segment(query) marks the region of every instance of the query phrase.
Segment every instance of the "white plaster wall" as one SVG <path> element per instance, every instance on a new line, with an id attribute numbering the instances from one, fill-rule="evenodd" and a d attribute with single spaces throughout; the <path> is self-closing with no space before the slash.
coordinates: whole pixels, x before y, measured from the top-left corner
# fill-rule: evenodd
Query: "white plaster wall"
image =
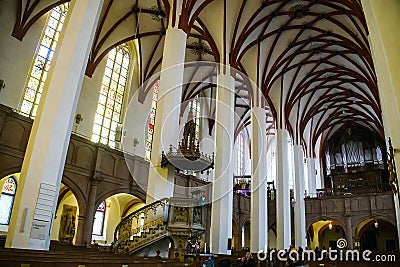
<path id="1" fill-rule="evenodd" d="M 321 163 L 322 161 L 322 155 L 320 155 L 321 137 L 321 135 L 317 140 L 316 147 L 315 152 L 316 150 L 316 160 L 315 164 L 316 174 L 316 187 L 317 189 L 321 188 L 325 188 L 324 183 L 323 171 Z"/>
<path id="2" fill-rule="evenodd" d="M 267 138 L 267 180 L 268 182 L 272 182 L 272 181 L 276 182 L 276 145 L 277 147 L 276 140 L 276 136 L 274 135 L 268 135 Z"/>
<path id="3" fill-rule="evenodd" d="M 290 175 L 288 179 L 289 179 L 289 185 L 290 189 L 293 189 L 293 193 L 295 188 L 294 186 L 295 174 L 294 157 L 294 148 L 292 139 L 289 143 L 289 149 L 288 154 L 289 152 L 289 157 L 290 161 L 288 163 L 290 172 L 289 170 Z"/>
<path id="4" fill-rule="evenodd" d="M 92 135 L 93 125 L 99 97 L 99 94 L 107 60 L 107 55 L 101 62 L 96 69 L 91 78 L 85 75 L 84 78 L 76 112 L 76 114 L 81 114 L 83 119 L 78 125 L 74 120 L 73 132 L 77 133 L 86 137 L 90 139 Z"/>
<path id="5" fill-rule="evenodd" d="M 271 228 L 268 232 L 268 247 L 271 248 L 276 248 L 276 242 L 277 240 L 276 235 Z"/>
<path id="6" fill-rule="evenodd" d="M 310 192 L 308 186 L 309 188 L 308 181 L 308 174 L 307 163 L 306 161 L 302 161 L 304 162 L 303 165 L 304 163 L 303 170 L 303 175 L 304 179 L 305 187 L 304 186 L 305 191 Z"/>
<path id="7" fill-rule="evenodd" d="M 213 128 L 210 136 L 208 119 L 210 116 L 208 113 L 209 107 L 209 103 L 205 103 L 209 101 L 209 97 L 203 98 L 205 99 L 200 98 L 201 107 L 201 111 L 200 130 L 201 130 L 200 137 L 200 151 L 206 154 L 211 156 L 213 154 L 214 150 L 214 139 L 215 127 L 213 127 Z M 198 177 L 204 180 L 208 181 L 212 181 L 213 177 L 213 169 L 209 169 L 208 175 L 206 171 L 202 174 L 198 174 Z"/>
<path id="8" fill-rule="evenodd" d="M 122 149 L 132 154 L 139 155 L 137 156 L 145 157 L 145 143 L 147 135 L 147 128 L 152 99 L 153 92 L 150 90 L 143 104 L 139 102 L 138 98 L 138 94 L 134 94 L 128 104 L 126 111 L 126 115 L 123 121 L 123 127 L 126 132 L 122 143 Z M 135 137 L 138 141 L 138 142 L 135 148 L 134 143 Z"/>
<path id="9" fill-rule="evenodd" d="M 251 156 L 250 158 L 251 131 L 250 127 L 247 127 L 240 132 L 243 134 L 243 167 L 243 175 L 250 175 L 251 173 Z M 232 163 L 231 163 L 233 170 L 234 175 L 240 175 L 237 170 L 238 152 L 239 147 L 238 146 L 239 135 L 238 135 L 235 140 L 234 150 L 232 156 Z"/>
<path id="10" fill-rule="evenodd" d="M 74 121 L 73 131 L 90 139 L 92 135 L 94 121 L 98 102 L 100 89 L 101 88 L 107 60 L 108 56 L 106 55 L 101 61 L 93 73 L 92 77 L 84 76 L 84 78 L 77 108 L 76 114 L 81 114 L 83 118 L 79 125 Z M 136 92 L 138 83 L 137 78 L 137 68 L 136 66 L 137 62 L 135 49 L 132 43 L 128 43 L 131 52 L 131 56 L 128 76 L 124 95 L 121 122 L 123 122 L 125 111 L 129 105 L 132 92 Z"/>
<path id="11" fill-rule="evenodd" d="M 246 175 L 250 175 L 251 173 L 251 157 L 250 153 L 251 147 L 251 128 L 252 127 L 248 126 L 243 130 L 244 136 L 244 170 L 243 174 Z"/>
<path id="12" fill-rule="evenodd" d="M 4 5 L 0 10 L 0 52 L 0 79 L 4 79 L 6 87 L 0 91 L 0 103 L 18 110 L 21 97 L 22 97 L 28 74 L 29 73 L 38 42 L 40 38 L 47 16 L 41 17 L 29 30 L 21 42 L 12 36 L 11 36 L 16 16 L 16 8 L 18 1 L 4 1 Z"/>

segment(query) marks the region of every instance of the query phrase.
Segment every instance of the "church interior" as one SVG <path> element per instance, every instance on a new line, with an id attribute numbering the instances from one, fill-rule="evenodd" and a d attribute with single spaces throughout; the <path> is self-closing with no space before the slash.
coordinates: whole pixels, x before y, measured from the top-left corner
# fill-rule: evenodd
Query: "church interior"
<path id="1" fill-rule="evenodd" d="M 400 193 L 396 167 L 400 165 L 400 2 L 395 0 L 16 0 L 0 0 L 0 146 L 0 266 L 10 267 L 103 266 L 286 266 L 276 258 L 260 259 L 259 253 L 273 250 L 320 251 L 331 249 L 347 251 L 369 251 L 382 262 L 337 262 L 327 258 L 295 264 L 289 266 L 398 266 L 400 233 Z M 242 265 L 246 251 L 250 252 L 256 265 Z"/>

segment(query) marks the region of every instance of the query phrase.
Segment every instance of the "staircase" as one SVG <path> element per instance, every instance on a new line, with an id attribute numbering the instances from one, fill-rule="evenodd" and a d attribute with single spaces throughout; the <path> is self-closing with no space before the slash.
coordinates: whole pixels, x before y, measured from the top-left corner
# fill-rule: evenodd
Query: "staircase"
<path id="1" fill-rule="evenodd" d="M 172 248 L 181 255 L 187 253 L 186 249 L 189 238 L 199 237 L 205 233 L 204 225 L 205 224 L 203 207 L 198 205 L 197 199 L 175 198 L 166 198 L 149 204 L 125 217 L 117 226 L 114 235 L 114 251 L 120 253 L 133 254 L 163 239 L 168 238 L 174 245 Z"/>

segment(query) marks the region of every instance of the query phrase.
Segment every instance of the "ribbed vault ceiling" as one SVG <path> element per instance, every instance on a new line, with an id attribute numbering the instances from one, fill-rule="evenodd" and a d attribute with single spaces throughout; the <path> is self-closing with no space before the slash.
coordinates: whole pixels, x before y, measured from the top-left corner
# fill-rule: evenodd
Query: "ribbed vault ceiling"
<path id="1" fill-rule="evenodd" d="M 295 142 L 303 145 L 309 156 L 314 155 L 317 139 L 321 136 L 323 141 L 330 137 L 344 123 L 353 122 L 364 126 L 383 138 L 383 130 L 376 77 L 367 36 L 368 30 L 359 0 L 291 0 L 168 0 L 105 0 L 88 65 L 87 75 L 91 76 L 99 63 L 111 48 L 128 41 L 133 41 L 137 50 L 139 78 L 142 83 L 160 71 L 165 33 L 169 23 L 182 29 L 188 33 L 186 57 L 186 62 L 199 61 L 225 63 L 239 71 L 234 74 L 236 81 L 236 110 L 240 118 L 236 123 L 236 132 L 250 123 L 250 113 L 251 99 L 254 91 L 246 79 L 245 75 L 252 79 L 264 95 L 269 130 L 272 134 L 274 128 L 287 128 Z M 184 87 L 183 102 L 200 93 L 204 96 L 215 97 L 216 67 L 211 67 L 204 70 L 198 66 L 190 68 L 185 75 L 188 82 Z M 42 0 L 28 1 L 19 0 L 21 15 L 16 24 L 25 33 L 36 19 L 54 6 L 67 1 Z M 215 116 L 215 103 L 210 101 L 206 104 L 209 117 Z M 190 83 L 190 78 L 200 74 L 206 83 Z M 146 96 L 148 90 L 142 90 L 142 99 Z M 208 125 L 214 126 L 211 118 Z M 183 9 L 178 8 L 181 1 Z"/>

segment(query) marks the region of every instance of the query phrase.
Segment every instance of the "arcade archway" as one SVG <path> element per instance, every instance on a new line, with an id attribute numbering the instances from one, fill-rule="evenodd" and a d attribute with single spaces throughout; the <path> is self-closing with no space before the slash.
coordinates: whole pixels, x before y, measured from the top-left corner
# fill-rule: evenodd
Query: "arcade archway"
<path id="1" fill-rule="evenodd" d="M 345 232 L 342 226 L 338 222 L 330 220 L 326 220 L 322 221 L 318 221 L 312 224 L 308 229 L 307 234 L 308 248 L 313 250 L 318 247 L 319 250 L 331 248 L 336 250 L 337 244 L 337 240 L 346 237 Z"/>
<path id="2" fill-rule="evenodd" d="M 385 220 L 379 219 L 368 219 L 360 223 L 356 228 L 356 233 L 355 244 L 357 248 L 360 248 L 360 250 L 383 251 L 389 251 L 387 252 L 395 251 L 399 251 L 398 244 L 397 233 L 396 228 L 393 224 Z"/>

